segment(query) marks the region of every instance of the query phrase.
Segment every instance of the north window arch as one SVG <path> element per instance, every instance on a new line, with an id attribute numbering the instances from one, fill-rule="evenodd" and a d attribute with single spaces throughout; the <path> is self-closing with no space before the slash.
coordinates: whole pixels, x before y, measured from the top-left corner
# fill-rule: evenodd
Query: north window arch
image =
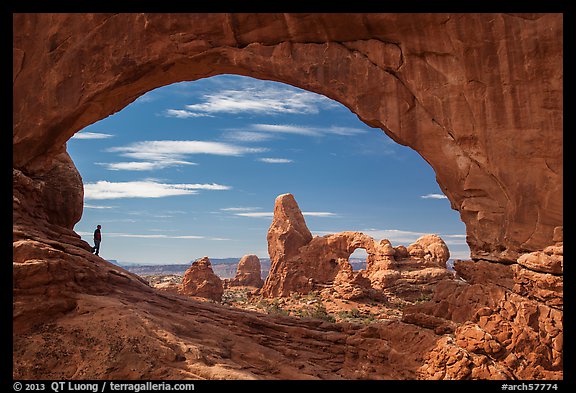
<path id="1" fill-rule="evenodd" d="M 347 231 L 366 232 L 377 239 L 388 238 L 396 245 L 409 245 L 425 233 L 439 233 L 450 246 L 454 258 L 469 259 L 469 250 L 464 241 L 464 227 L 434 180 L 434 172 L 414 151 L 395 143 L 378 130 L 364 125 L 348 109 L 325 97 L 284 84 L 235 75 L 221 75 L 192 82 L 181 82 L 152 90 L 121 111 L 83 129 L 67 142 L 67 149 L 82 176 L 84 187 L 84 209 L 82 219 L 74 228 L 90 244 L 95 223 L 103 224 L 106 241 L 103 256 L 123 263 L 182 264 L 201 257 L 226 258 L 255 253 L 261 258 L 268 258 L 266 234 L 271 221 L 273 202 L 276 196 L 285 192 L 293 192 L 307 209 L 304 213 L 315 235 Z"/>
<path id="2" fill-rule="evenodd" d="M 74 203 L 76 212 L 58 212 L 56 183 L 62 184 L 62 177 L 76 177 L 64 152 L 65 142 L 78 130 L 117 111 L 151 89 L 179 81 L 195 80 L 228 72 L 283 82 L 330 97 L 347 107 L 363 121 L 386 132 L 392 139 L 417 151 L 433 168 L 440 186 L 467 226 L 467 239 L 473 258 L 513 262 L 521 251 L 538 249 L 552 242 L 554 228 L 562 224 L 562 144 L 561 87 L 530 76 L 533 69 L 562 80 L 562 30 L 561 15 L 550 14 L 536 20 L 497 14 L 500 22 L 519 30 L 529 30 L 537 40 L 517 42 L 518 36 L 499 41 L 513 57 L 502 60 L 488 20 L 493 15 L 412 15 L 409 19 L 400 14 L 329 14 L 307 15 L 273 14 L 263 17 L 246 14 L 146 14 L 46 14 L 14 14 L 14 26 L 28 26 L 26 34 L 39 37 L 49 24 L 59 25 L 44 48 L 44 41 L 31 40 L 16 30 L 13 49 L 14 108 L 13 167 L 31 179 L 44 179 L 49 196 L 46 205 L 33 214 L 69 228 L 78 217 L 79 199 L 66 196 L 68 211 Z M 536 47 L 546 52 L 509 83 L 524 86 L 516 94 L 502 96 L 499 77 L 493 67 L 506 68 L 505 62 L 519 64 Z M 516 108 L 523 102 L 526 116 L 499 116 L 501 107 Z M 556 146 L 534 154 L 533 145 Z M 16 218 L 28 216 L 32 212 L 16 209 Z M 469 42 L 468 46 L 451 46 L 450 42 Z M 344 31 L 340 26 L 356 26 Z M 529 166 L 530 171 L 514 171 Z"/>

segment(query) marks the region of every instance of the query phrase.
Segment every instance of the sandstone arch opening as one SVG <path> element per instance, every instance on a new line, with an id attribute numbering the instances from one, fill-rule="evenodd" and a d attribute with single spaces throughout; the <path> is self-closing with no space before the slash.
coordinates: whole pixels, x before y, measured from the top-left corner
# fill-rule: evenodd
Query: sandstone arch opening
<path id="1" fill-rule="evenodd" d="M 349 258 L 349 261 L 352 267 L 353 271 L 356 271 L 361 270 L 366 268 L 366 259 L 368 255 L 365 249 L 363 248 L 358 248 L 353 252 Z"/>
<path id="2" fill-rule="evenodd" d="M 467 239 L 475 259 L 514 261 L 520 250 L 534 250 L 552 241 L 553 229 L 561 223 L 561 154 L 548 153 L 541 166 L 534 162 L 534 171 L 519 180 L 498 175 L 502 170 L 489 166 L 514 160 L 516 167 L 526 167 L 525 156 L 534 155 L 532 150 L 513 153 L 523 145 L 514 142 L 515 129 L 531 130 L 531 122 L 514 117 L 498 118 L 485 111 L 475 116 L 469 115 L 486 102 L 502 102 L 502 97 L 493 97 L 484 87 L 497 82 L 490 75 L 495 66 L 478 60 L 486 56 L 442 56 L 437 53 L 451 53 L 441 36 L 454 21 L 443 24 L 439 15 L 421 16 L 412 20 L 430 39 L 427 44 L 400 29 L 395 16 L 382 14 L 353 16 L 363 28 L 350 34 L 337 33 L 338 29 L 325 33 L 330 39 L 312 39 L 308 29 L 286 29 L 294 22 L 271 15 L 268 23 L 279 23 L 279 30 L 267 38 L 261 36 L 267 29 L 251 32 L 251 15 L 214 15 L 221 25 L 230 25 L 227 18 L 234 20 L 232 31 L 198 30 L 199 37 L 211 38 L 188 41 L 187 34 L 164 34 L 170 31 L 182 31 L 183 26 L 206 26 L 198 15 L 152 15 L 148 14 L 110 15 L 90 14 L 78 26 L 75 15 L 62 15 L 62 29 L 52 37 L 54 51 L 30 68 L 22 54 L 39 50 L 32 42 L 21 39 L 15 47 L 14 68 L 16 110 L 14 120 L 14 166 L 31 175 L 44 173 L 51 159 L 62 151 L 66 140 L 82 128 L 119 110 L 150 89 L 182 80 L 192 80 L 229 72 L 283 82 L 322 94 L 342 103 L 369 125 L 380 128 L 396 141 L 417 150 L 434 169 L 439 184 L 467 226 Z M 522 24 L 546 41 L 544 59 L 551 59 L 559 53 L 553 51 L 561 40 L 556 30 L 539 31 L 539 23 L 500 15 L 501 23 Z M 55 94 L 39 95 L 31 91 L 37 84 L 26 85 L 25 81 L 32 80 L 37 68 L 49 67 L 54 77 L 41 84 Z M 70 227 L 80 214 L 77 198 L 66 205 L 76 205 L 74 211 L 48 213 L 52 220 Z M 542 179 L 548 192 L 544 203 L 525 202 L 535 179 Z M 511 102 L 531 102 L 531 91 L 545 91 L 554 94 L 559 91 L 532 78 L 530 88 L 520 90 L 526 95 Z M 485 138 L 479 138 L 476 132 L 495 128 L 502 137 L 499 150 L 489 149 Z M 561 134 L 541 131 L 558 129 L 554 126 L 535 129 L 530 134 L 561 147 Z M 491 31 L 484 29 L 473 33 L 486 35 L 484 53 L 495 54 Z M 451 89 L 443 81 L 453 73 L 467 86 L 462 90 L 457 82 Z M 129 34 L 113 28 L 120 19 L 133 28 Z M 23 25 L 36 18 L 28 13 L 14 16 Z M 452 67 L 459 59 L 466 59 L 474 66 Z M 89 62 L 76 61 L 84 53 L 90 53 Z M 332 15 L 334 19 L 346 25 L 345 16 Z M 488 26 L 479 20 L 489 17 L 478 15 L 477 26 Z M 63 40 L 81 31 L 76 41 Z M 101 51 L 101 40 L 112 43 Z M 121 44 L 116 38 L 117 32 L 126 39 Z M 152 55 L 147 48 L 152 41 L 155 49 Z M 425 48 L 435 42 L 443 48 Z M 327 20 L 319 26 L 333 26 Z M 47 110 L 26 111 L 33 107 Z M 324 20 L 324 15 L 309 17 Z M 558 75 L 555 68 L 549 74 Z M 521 200 L 512 195 L 523 195 Z"/>
<path id="3" fill-rule="evenodd" d="M 464 242 L 464 229 L 455 212 L 450 209 L 434 179 L 433 172 L 421 158 L 410 150 L 396 144 L 379 131 L 365 126 L 347 109 L 324 97 L 283 84 L 232 75 L 223 75 L 197 81 L 174 84 L 151 91 L 123 110 L 82 130 L 68 142 L 68 149 L 85 183 L 85 211 L 75 229 L 90 244 L 95 223 L 103 224 L 106 241 L 103 253 L 107 259 L 119 260 L 121 264 L 184 264 L 206 255 L 213 259 L 239 258 L 252 252 L 267 260 L 266 234 L 270 221 L 272 204 L 276 196 L 286 191 L 294 193 L 305 204 L 312 231 L 319 234 L 350 230 L 365 231 L 377 238 L 387 237 L 396 244 L 410 244 L 425 233 L 445 234 L 454 258 L 469 258 L 469 251 Z M 230 275 L 223 266 L 218 266 L 222 273 Z M 254 232 L 244 235 L 244 227 Z"/>

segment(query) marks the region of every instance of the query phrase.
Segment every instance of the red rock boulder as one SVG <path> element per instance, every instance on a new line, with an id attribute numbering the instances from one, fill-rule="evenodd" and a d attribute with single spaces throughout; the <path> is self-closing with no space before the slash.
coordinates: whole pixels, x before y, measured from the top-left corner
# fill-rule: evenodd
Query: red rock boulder
<path id="1" fill-rule="evenodd" d="M 432 234 L 428 234 L 417 239 L 416 242 L 408 246 L 407 250 L 410 256 L 421 259 L 425 262 L 428 262 L 441 267 L 446 268 L 446 263 L 450 257 L 450 254 L 447 246 L 443 240 L 438 235 Z"/>
<path id="2" fill-rule="evenodd" d="M 223 284 L 227 287 L 242 286 L 250 286 L 260 288 L 263 286 L 264 282 L 261 276 L 261 266 L 260 259 L 255 254 L 250 254 L 242 257 L 238 264 L 237 271 L 235 277 L 229 280 L 225 280 Z"/>
<path id="3" fill-rule="evenodd" d="M 222 281 L 213 271 L 209 257 L 203 257 L 203 258 L 196 260 L 187 270 L 184 275 L 180 290 L 180 293 L 190 296 L 200 297 L 213 300 L 220 302 L 223 294 L 223 286 Z"/>

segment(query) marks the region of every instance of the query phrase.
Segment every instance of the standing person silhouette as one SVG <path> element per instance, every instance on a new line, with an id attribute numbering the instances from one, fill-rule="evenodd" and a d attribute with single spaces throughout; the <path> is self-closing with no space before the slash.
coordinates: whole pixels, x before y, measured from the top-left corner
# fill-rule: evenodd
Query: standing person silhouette
<path id="1" fill-rule="evenodd" d="M 101 225 L 97 225 L 97 227 L 95 231 L 94 232 L 94 247 L 92 248 L 92 252 L 95 252 L 95 255 L 99 256 L 99 252 L 101 240 Z"/>

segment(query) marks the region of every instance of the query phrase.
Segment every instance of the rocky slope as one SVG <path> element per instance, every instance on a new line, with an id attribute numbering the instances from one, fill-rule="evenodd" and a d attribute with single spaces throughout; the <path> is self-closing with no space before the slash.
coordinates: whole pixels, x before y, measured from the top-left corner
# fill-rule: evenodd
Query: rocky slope
<path id="1" fill-rule="evenodd" d="M 279 195 L 268 239 L 280 252 L 273 252 L 271 272 L 261 290 L 255 286 L 243 293 L 243 299 L 228 291 L 222 303 L 224 289 L 206 257 L 192 263 L 181 282 L 150 286 L 144 280 L 89 253 L 90 246 L 70 235 L 67 242 L 48 241 L 15 232 L 14 253 L 14 378 L 69 379 L 183 379 L 562 379 L 563 327 L 561 273 L 563 269 L 562 233 L 556 230 L 556 244 L 543 251 L 523 255 L 516 265 L 497 265 L 487 262 L 455 261 L 456 277 L 444 267 L 449 253 L 437 236 L 424 236 L 409 247 L 394 247 L 387 241 L 376 242 L 362 234 L 346 232 L 309 239 L 295 248 L 291 231 L 306 233 L 306 224 L 292 195 Z M 369 262 L 364 270 L 354 272 L 344 258 L 360 246 L 368 246 Z M 267 287 L 283 289 L 278 295 L 265 291 Z M 329 260 L 338 253 L 336 266 Z"/>
<path id="2" fill-rule="evenodd" d="M 251 312 L 153 289 L 136 277 L 76 246 L 59 244 L 59 248 L 38 240 L 20 239 L 15 246 L 13 366 L 14 379 L 338 379 L 342 378 L 407 379 L 416 378 L 418 369 L 427 350 L 433 347 L 438 336 L 424 329 L 397 321 L 389 321 L 377 326 L 346 323 L 336 324 L 317 319 L 304 319 Z"/>

